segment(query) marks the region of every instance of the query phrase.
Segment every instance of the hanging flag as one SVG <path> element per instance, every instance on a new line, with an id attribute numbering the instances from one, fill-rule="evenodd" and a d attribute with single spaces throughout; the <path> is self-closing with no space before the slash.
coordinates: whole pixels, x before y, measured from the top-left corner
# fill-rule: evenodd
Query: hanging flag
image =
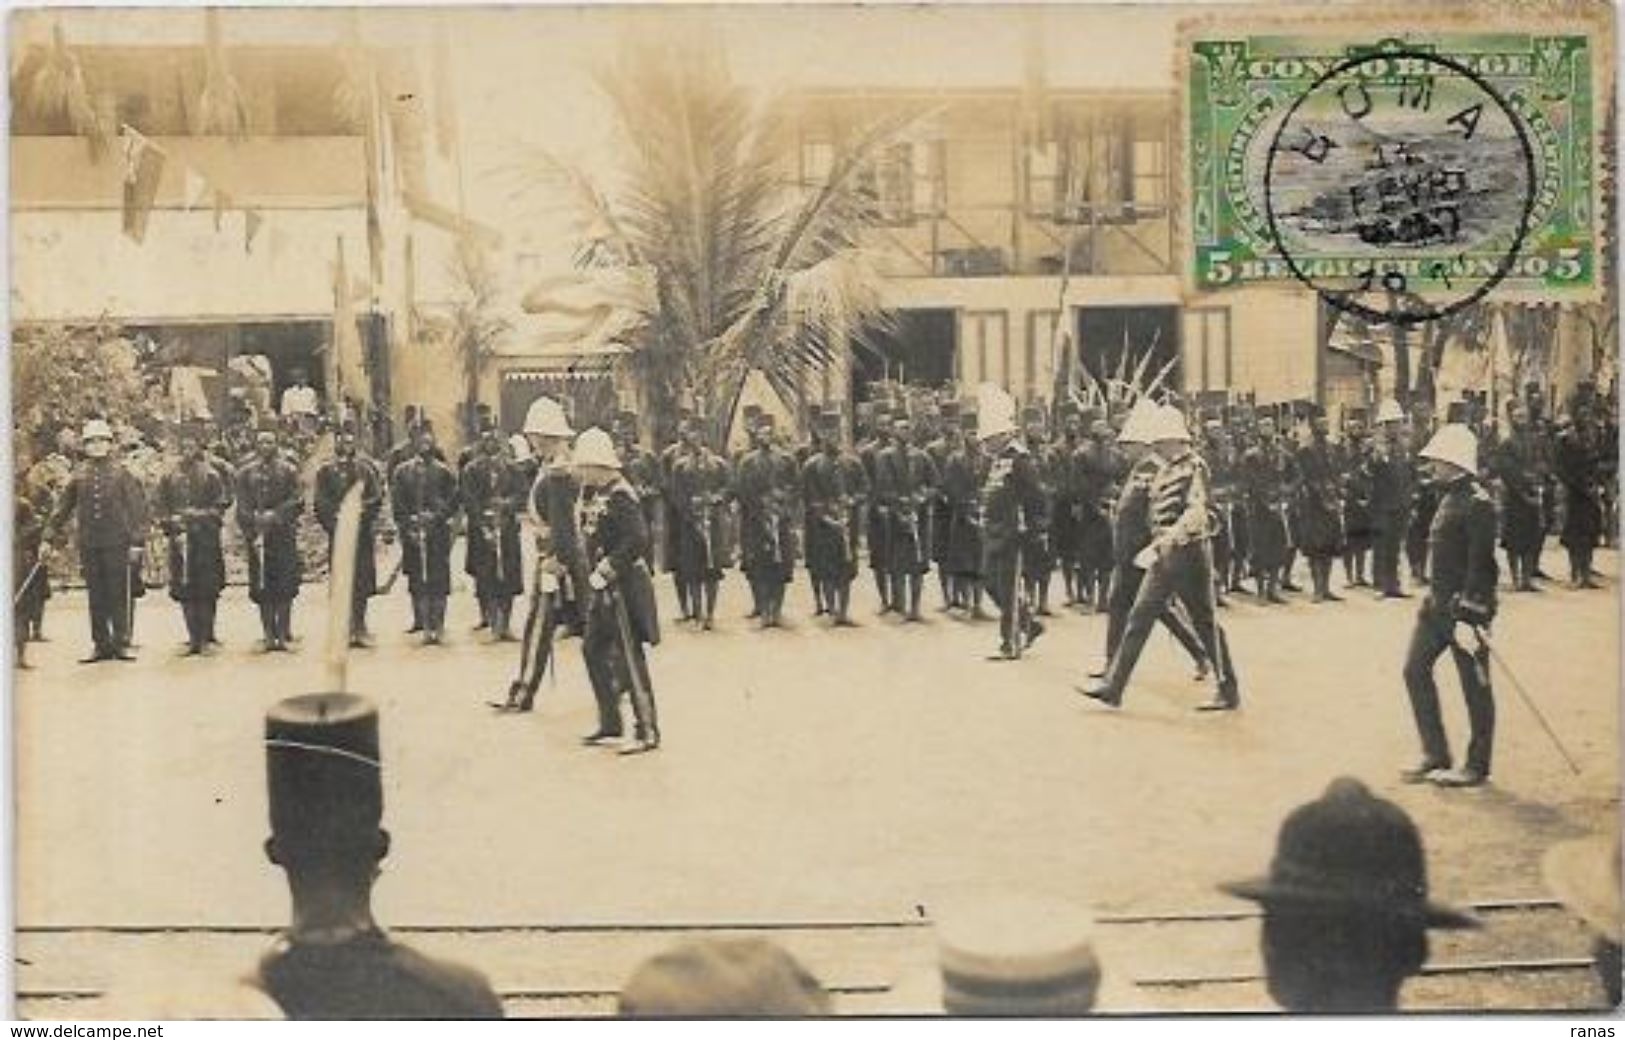
<path id="1" fill-rule="evenodd" d="M 252 253 L 253 243 L 264 221 L 263 215 L 258 210 L 250 208 L 245 211 L 245 233 L 244 244 L 246 253 Z"/>
<path id="2" fill-rule="evenodd" d="M 191 211 L 197 208 L 203 200 L 208 192 L 209 186 L 203 176 L 188 166 L 184 171 L 183 200 L 183 208 L 187 211 Z"/>
<path id="3" fill-rule="evenodd" d="M 124 176 L 122 217 L 124 233 L 138 243 L 144 240 L 149 215 L 155 200 L 165 161 L 163 152 L 154 144 L 138 132 L 126 125 L 121 131 L 121 150 Z"/>
<path id="4" fill-rule="evenodd" d="M 214 197 L 214 225 L 216 232 L 222 230 L 225 213 L 233 206 L 233 200 L 229 193 L 216 189 Z"/>
<path id="5" fill-rule="evenodd" d="M 334 306 L 333 329 L 327 375 L 338 391 L 330 396 L 335 400 L 343 400 L 346 395 L 364 399 L 368 396 L 368 385 L 363 348 L 358 331 L 354 305 L 354 289 L 348 276 L 343 239 L 341 235 L 337 241 L 337 257 L 334 267 Z"/>

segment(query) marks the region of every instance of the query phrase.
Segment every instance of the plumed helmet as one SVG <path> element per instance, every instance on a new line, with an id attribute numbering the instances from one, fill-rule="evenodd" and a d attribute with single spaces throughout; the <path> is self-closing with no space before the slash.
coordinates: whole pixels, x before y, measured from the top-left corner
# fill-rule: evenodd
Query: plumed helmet
<path id="1" fill-rule="evenodd" d="M 572 465 L 579 467 L 584 466 L 596 466 L 614 469 L 620 469 L 621 462 L 615 449 L 611 436 L 605 431 L 597 427 L 591 427 L 576 437 L 572 454 Z"/>
<path id="2" fill-rule="evenodd" d="M 562 407 L 558 401 L 545 395 L 533 401 L 527 411 L 522 432 L 543 436 L 567 438 L 573 436 L 573 432 L 567 420 Z"/>
<path id="3" fill-rule="evenodd" d="M 1136 400 L 1117 438 L 1119 443 L 1148 444 L 1152 442 L 1156 416 L 1161 407 L 1148 396 L 1142 396 Z"/>
<path id="4" fill-rule="evenodd" d="M 1449 423 L 1440 427 L 1420 453 L 1422 458 L 1445 462 L 1470 474 L 1477 474 L 1478 450 L 1477 438 L 1466 425 L 1459 423 Z"/>

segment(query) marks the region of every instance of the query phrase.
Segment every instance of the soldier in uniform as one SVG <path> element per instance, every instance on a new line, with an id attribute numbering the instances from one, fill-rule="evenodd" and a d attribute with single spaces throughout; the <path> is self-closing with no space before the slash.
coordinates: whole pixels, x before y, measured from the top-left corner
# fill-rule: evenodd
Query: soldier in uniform
<path id="1" fill-rule="evenodd" d="M 1373 541 L 1373 523 L 1371 505 L 1372 477 L 1372 447 L 1364 427 L 1364 409 L 1346 419 L 1340 463 L 1342 473 L 1343 517 L 1345 540 L 1343 559 L 1346 586 L 1366 587 L 1370 584 L 1366 579 L 1366 560 Z"/>
<path id="2" fill-rule="evenodd" d="M 938 485 L 931 500 L 929 512 L 929 525 L 932 563 L 936 564 L 942 601 L 939 611 L 946 612 L 956 606 L 960 598 L 955 592 L 951 569 L 945 564 L 949 548 L 950 506 L 944 487 Z M 938 414 L 940 418 L 939 436 L 934 438 L 924 447 L 938 475 L 944 475 L 950 457 L 959 451 L 963 442 L 963 432 L 960 426 L 960 406 L 958 401 L 951 400 L 940 403 Z"/>
<path id="3" fill-rule="evenodd" d="M 97 661 L 130 661 L 130 615 L 132 611 L 131 571 L 139 568 L 146 541 L 146 497 L 137 478 L 112 457 L 112 429 L 101 419 L 90 419 L 79 439 L 86 461 L 73 474 L 45 525 L 44 552 L 49 560 L 49 546 L 70 515 L 78 512 L 78 547 L 91 619 L 91 639 L 95 649 L 79 663 L 86 666 Z"/>
<path id="4" fill-rule="evenodd" d="M 670 496 L 675 515 L 674 573 L 680 588 L 684 589 L 688 612 L 681 619 L 699 621 L 705 631 L 712 630 L 719 582 L 724 569 L 732 564 L 726 537 L 724 513 L 730 478 L 727 464 L 704 443 L 701 420 L 691 417 L 681 426 L 682 451 L 673 462 Z"/>
<path id="5" fill-rule="evenodd" d="M 528 489 L 513 480 L 501 436 L 494 426 L 487 426 L 481 433 L 478 450 L 461 471 L 459 490 L 466 517 L 468 567 L 473 573 L 481 613 L 495 641 L 513 641 L 511 618 L 513 600 L 523 592 L 523 571 L 520 541 L 519 517 Z"/>
<path id="6" fill-rule="evenodd" d="M 249 557 L 250 598 L 258 605 L 263 629 L 265 652 L 288 651 L 291 640 L 291 608 L 302 582 L 302 565 L 297 542 L 297 525 L 304 505 L 298 470 L 286 456 L 273 429 L 264 429 L 257 435 L 254 457 L 240 468 L 236 477 L 236 515 Z"/>
<path id="7" fill-rule="evenodd" d="M 786 485 L 783 461 L 772 445 L 772 415 L 759 415 L 749 433 L 751 446 L 735 466 L 734 493 L 740 505 L 740 563 L 750 585 L 754 615 L 760 618 L 762 628 L 780 627 L 784 591 L 791 578 L 794 563 L 791 522 L 791 489 Z"/>
<path id="8" fill-rule="evenodd" d="M 555 636 L 561 626 L 582 623 L 581 596 L 587 585 L 580 540 L 575 523 L 575 508 L 580 489 L 570 464 L 570 446 L 573 434 L 560 403 L 544 395 L 529 405 L 524 424 L 524 437 L 539 463 L 537 473 L 526 493 L 536 548 L 535 575 L 523 632 L 519 676 L 511 683 L 505 703 L 496 706 L 500 711 L 529 712 L 554 653 Z"/>
<path id="9" fill-rule="evenodd" d="M 806 513 L 806 563 L 816 593 L 837 627 L 853 627 L 850 617 L 850 588 L 857 571 L 857 528 L 855 515 L 862 490 L 862 465 L 852 465 L 840 445 L 840 411 L 820 412 L 814 434 L 818 451 L 802 466 L 803 496 Z"/>
<path id="10" fill-rule="evenodd" d="M 1210 546 L 1209 481 L 1206 466 L 1194 451 L 1182 414 L 1166 404 L 1157 412 L 1146 435 L 1159 462 L 1147 491 L 1152 539 L 1133 562 L 1144 565 L 1145 575 L 1105 675 L 1080 688 L 1085 695 L 1114 707 L 1120 706 L 1127 683 L 1153 626 L 1161 619 L 1175 598 L 1182 602 L 1217 678 L 1217 696 L 1197 708 L 1204 711 L 1227 711 L 1239 707 L 1239 687 L 1224 633 L 1215 614 Z"/>
<path id="11" fill-rule="evenodd" d="M 1495 618 L 1498 570 L 1495 560 L 1497 517 L 1493 498 L 1477 479 L 1478 440 L 1464 424 L 1446 423 L 1419 453 L 1439 491 L 1429 536 L 1431 586 L 1419 610 L 1403 672 L 1422 746 L 1422 762 L 1402 773 L 1402 780 L 1454 787 L 1481 785 L 1490 775 L 1496 710 L 1488 674 L 1488 649 L 1482 634 Z M 1464 768 L 1455 771 L 1440 711 L 1438 690 L 1432 674 L 1435 661 L 1448 649 L 1454 658 L 1467 708 L 1471 732 Z"/>
<path id="12" fill-rule="evenodd" d="M 1545 452 L 1529 425 L 1528 410 L 1515 402 L 1509 410 L 1510 433 L 1497 447 L 1494 453 L 1493 472 L 1500 486 L 1501 544 L 1505 550 L 1514 591 L 1538 591 L 1533 582 L 1544 540 L 1542 493 L 1546 478 Z"/>
<path id="13" fill-rule="evenodd" d="M 1298 449 L 1295 465 L 1299 477 L 1298 492 L 1300 524 L 1299 535 L 1302 551 L 1309 562 L 1313 602 L 1341 601 L 1342 597 L 1332 591 L 1330 585 L 1333 562 L 1344 549 L 1343 524 L 1342 475 L 1338 452 L 1330 442 L 1328 421 L 1323 411 L 1317 408 L 1311 419 L 1311 440 Z"/>
<path id="14" fill-rule="evenodd" d="M 622 459 L 626 478 L 637 492 L 647 528 L 650 534 L 648 555 L 646 561 L 652 572 L 657 565 L 656 546 L 663 546 L 663 534 L 665 521 L 662 490 L 663 485 L 661 460 L 650 451 L 641 446 L 639 434 L 639 416 L 635 411 L 623 410 L 616 416 L 615 437 L 617 449 Z"/>
<path id="15" fill-rule="evenodd" d="M 210 457 L 206 447 L 205 426 L 195 419 L 181 426 L 178 435 L 180 458 L 158 483 L 155 514 L 168 540 L 169 585 L 171 598 L 180 603 L 188 637 L 187 656 L 202 655 L 213 632 L 218 599 L 225 584 L 225 566 L 221 531 L 234 499 L 231 482 Z"/>
<path id="16" fill-rule="evenodd" d="M 1028 586 L 1028 600 L 1036 605 L 1036 616 L 1052 617 L 1048 604 L 1049 587 L 1055 567 L 1055 556 L 1051 540 L 1055 493 L 1059 477 L 1053 450 L 1049 442 L 1045 410 L 1042 404 L 1032 403 L 1023 408 L 1022 417 L 1025 439 L 1039 483 L 1040 503 L 1043 515 L 1032 536 L 1029 550 L 1023 553 L 1024 578 Z"/>
<path id="17" fill-rule="evenodd" d="M 1601 489 L 1601 457 L 1595 425 L 1586 411 L 1580 410 L 1560 433 L 1555 454 L 1555 471 L 1562 488 L 1565 506 L 1560 540 L 1568 553 L 1571 586 L 1575 588 L 1598 588 L 1591 562 L 1605 525 Z"/>
<path id="18" fill-rule="evenodd" d="M 891 535 L 888 510 L 879 498 L 879 459 L 887 447 L 887 434 L 890 424 L 889 412 L 879 403 L 869 403 L 869 421 L 862 427 L 856 450 L 866 474 L 866 485 L 869 489 L 866 513 L 866 540 L 869 552 L 869 563 L 881 605 L 879 613 L 883 615 L 891 611 L 894 603 L 891 586 Z"/>
<path id="19" fill-rule="evenodd" d="M 1238 553 L 1237 536 L 1238 523 L 1237 492 L 1237 462 L 1231 439 L 1221 420 L 1213 415 L 1204 420 L 1201 454 L 1209 469 L 1212 495 L 1210 502 L 1214 531 L 1212 542 L 1216 602 L 1220 607 L 1228 605 L 1225 594 L 1229 591 Z"/>
<path id="20" fill-rule="evenodd" d="M 1374 535 L 1373 560 L 1373 582 L 1382 598 L 1408 598 L 1401 585 L 1399 563 L 1409 521 L 1413 498 L 1412 484 L 1413 472 L 1404 435 L 1404 414 L 1397 402 L 1390 398 L 1382 402 L 1377 415 L 1378 432 L 1372 451 L 1370 505 Z"/>
<path id="21" fill-rule="evenodd" d="M 1075 462 L 1077 469 L 1077 499 L 1079 510 L 1078 550 L 1080 559 L 1079 599 L 1098 613 L 1107 609 L 1114 558 L 1112 518 L 1110 512 L 1114 486 L 1118 480 L 1122 460 L 1114 442 L 1117 432 L 1106 417 L 1097 415 L 1088 422 L 1088 438 L 1080 445 Z"/>
<path id="22" fill-rule="evenodd" d="M 368 600 L 377 593 L 375 546 L 377 517 L 383 504 L 384 480 L 377 465 L 360 451 L 355 426 L 347 423 L 338 430 L 334 443 L 334 457 L 317 469 L 313 494 L 316 519 L 328 536 L 331 560 L 339 508 L 350 487 L 357 484 L 361 486 L 361 518 L 356 534 L 357 548 L 353 579 L 349 641 L 352 648 L 372 645 L 367 623 Z"/>
<path id="23" fill-rule="evenodd" d="M 1277 590 L 1292 539 L 1289 523 L 1288 502 L 1292 480 L 1292 460 L 1276 434 L 1275 420 L 1267 417 L 1258 422 L 1258 442 L 1243 455 L 1241 476 L 1247 502 L 1249 550 L 1260 601 L 1278 604 L 1285 602 Z"/>
<path id="24" fill-rule="evenodd" d="M 1135 561 L 1152 540 L 1150 490 L 1164 462 L 1151 450 L 1149 438 L 1155 434 L 1159 406 L 1149 397 L 1139 398 L 1117 436 L 1118 445 L 1130 465 L 1112 512 L 1114 565 L 1110 580 L 1105 653 L 1102 664 L 1089 677 L 1102 678 L 1117 652 L 1144 579 L 1145 568 Z M 1210 672 L 1205 650 L 1177 599 L 1169 602 L 1158 619 L 1192 659 L 1199 680 Z"/>
<path id="25" fill-rule="evenodd" d="M 634 716 L 634 742 L 619 749 L 623 756 L 657 750 L 662 739 L 644 646 L 658 644 L 660 636 L 652 584 L 644 559 L 648 534 L 636 492 L 624 478 L 609 434 L 592 427 L 577 437 L 571 463 L 582 490 L 577 509 L 577 524 L 582 540 L 590 599 L 582 653 L 598 705 L 599 727 L 583 741 L 595 745 L 623 736 L 619 699 L 623 692 L 630 693 Z"/>
<path id="26" fill-rule="evenodd" d="M 265 735 L 271 835 L 264 845 L 268 859 L 286 872 L 292 903 L 292 925 L 259 964 L 253 983 L 273 1000 L 290 1020 L 451 1019 L 500 1018 L 502 1006 L 483 975 L 466 967 L 426 957 L 392 940 L 373 918 L 370 893 L 390 845 L 390 834 L 381 828 L 383 803 L 377 711 L 365 698 L 332 692 L 282 700 L 266 714 Z"/>
<path id="27" fill-rule="evenodd" d="M 424 645 L 439 645 L 444 637 L 445 607 L 450 588 L 451 521 L 459 506 L 457 479 L 449 467 L 439 458 L 434 431 L 426 422 L 418 430 L 418 455 L 398 465 L 390 482 L 391 509 L 401 538 L 410 595 L 414 605 L 414 616 L 422 622 Z"/>
<path id="28" fill-rule="evenodd" d="M 28 669 L 25 650 L 37 616 L 42 613 L 49 584 L 44 564 L 43 539 L 47 515 L 37 507 L 25 488 L 19 487 L 14 496 L 13 558 L 14 600 L 14 643 L 16 666 L 21 669 Z"/>
<path id="29" fill-rule="evenodd" d="M 1432 409 L 1424 400 L 1414 404 L 1414 421 L 1411 431 L 1411 449 L 1407 456 L 1412 459 L 1412 474 L 1410 484 L 1412 490 L 1411 519 L 1405 538 L 1405 552 L 1413 580 L 1418 584 L 1427 584 L 1428 541 L 1434 515 L 1438 505 L 1437 488 L 1434 482 L 1424 478 L 1424 472 L 1428 467 L 1418 452 L 1429 440 L 1433 432 Z"/>
<path id="30" fill-rule="evenodd" d="M 913 442 L 911 423 L 905 415 L 893 419 L 890 444 L 875 457 L 875 496 L 886 521 L 887 549 L 892 597 L 891 609 L 910 622 L 921 622 L 920 605 L 923 577 L 930 565 L 928 535 L 927 511 L 938 481 L 929 456 Z"/>
<path id="31" fill-rule="evenodd" d="M 1047 513 L 1035 463 L 1015 421 L 1015 403 L 1000 389 L 985 383 L 980 393 L 978 435 L 989 460 L 981 501 L 984 561 L 981 569 L 988 593 L 1000 611 L 1000 648 L 989 660 L 1014 660 L 1045 631 L 1042 623 L 1035 618 L 1024 594 L 1028 570 L 1022 558 L 1034 545 L 1036 535 L 1042 535 Z"/>
<path id="32" fill-rule="evenodd" d="M 949 507 L 947 518 L 948 546 L 940 566 L 950 575 L 954 605 L 969 612 L 972 618 L 981 619 L 987 616 L 982 608 L 983 586 L 982 570 L 984 551 L 982 506 L 982 492 L 987 479 L 988 466 L 975 425 L 978 421 L 978 412 L 971 410 L 960 412 L 960 420 L 965 429 L 957 448 L 946 460 L 942 475 L 942 490 Z"/>

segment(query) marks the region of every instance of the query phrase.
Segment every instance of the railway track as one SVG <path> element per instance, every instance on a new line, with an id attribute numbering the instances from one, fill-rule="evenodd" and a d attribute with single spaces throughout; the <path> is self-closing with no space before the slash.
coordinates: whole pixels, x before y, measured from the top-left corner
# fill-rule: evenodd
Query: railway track
<path id="1" fill-rule="evenodd" d="M 430 923 L 392 927 L 391 932 L 422 951 L 476 965 L 491 979 L 511 1017 L 591 1017 L 613 1014 L 619 987 L 641 960 L 688 937 L 750 934 L 774 940 L 804 962 L 835 995 L 840 1014 L 869 1015 L 927 1012 L 902 1000 L 898 982 L 928 974 L 934 961 L 934 938 L 928 917 L 918 914 L 885 919 L 706 922 L 542 922 L 481 925 Z M 1486 925 L 1477 931 L 1433 933 L 1430 963 L 1406 988 L 1406 1007 L 1432 1010 L 1579 1010 L 1601 1007 L 1602 995 L 1593 977 L 1589 937 L 1578 923 L 1552 899 L 1511 898 L 1471 903 Z M 1257 909 L 1241 907 L 1101 914 L 1097 945 L 1106 973 L 1100 1005 L 1102 1012 L 1271 1011 L 1257 947 Z M 28 1019 L 94 1018 L 122 970 L 135 966 L 172 963 L 227 978 L 250 969 L 277 931 L 260 925 L 61 924 L 19 927 L 16 945 L 17 1013 Z"/>

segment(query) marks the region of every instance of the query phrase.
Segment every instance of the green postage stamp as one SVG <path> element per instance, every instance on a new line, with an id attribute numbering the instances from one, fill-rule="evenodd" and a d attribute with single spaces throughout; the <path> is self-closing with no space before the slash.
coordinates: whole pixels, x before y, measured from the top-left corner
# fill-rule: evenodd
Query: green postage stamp
<path id="1" fill-rule="evenodd" d="M 1311 22 L 1273 35 L 1187 34 L 1180 51 L 1186 113 L 1184 140 L 1189 283 L 1198 292 L 1242 285 L 1303 284 L 1331 302 L 1375 320 L 1424 321 L 1489 296 L 1558 302 L 1591 298 L 1599 283 L 1598 119 L 1607 117 L 1607 95 L 1595 80 L 1595 37 L 1586 32 L 1423 31 L 1361 35 L 1358 23 L 1321 28 Z"/>

